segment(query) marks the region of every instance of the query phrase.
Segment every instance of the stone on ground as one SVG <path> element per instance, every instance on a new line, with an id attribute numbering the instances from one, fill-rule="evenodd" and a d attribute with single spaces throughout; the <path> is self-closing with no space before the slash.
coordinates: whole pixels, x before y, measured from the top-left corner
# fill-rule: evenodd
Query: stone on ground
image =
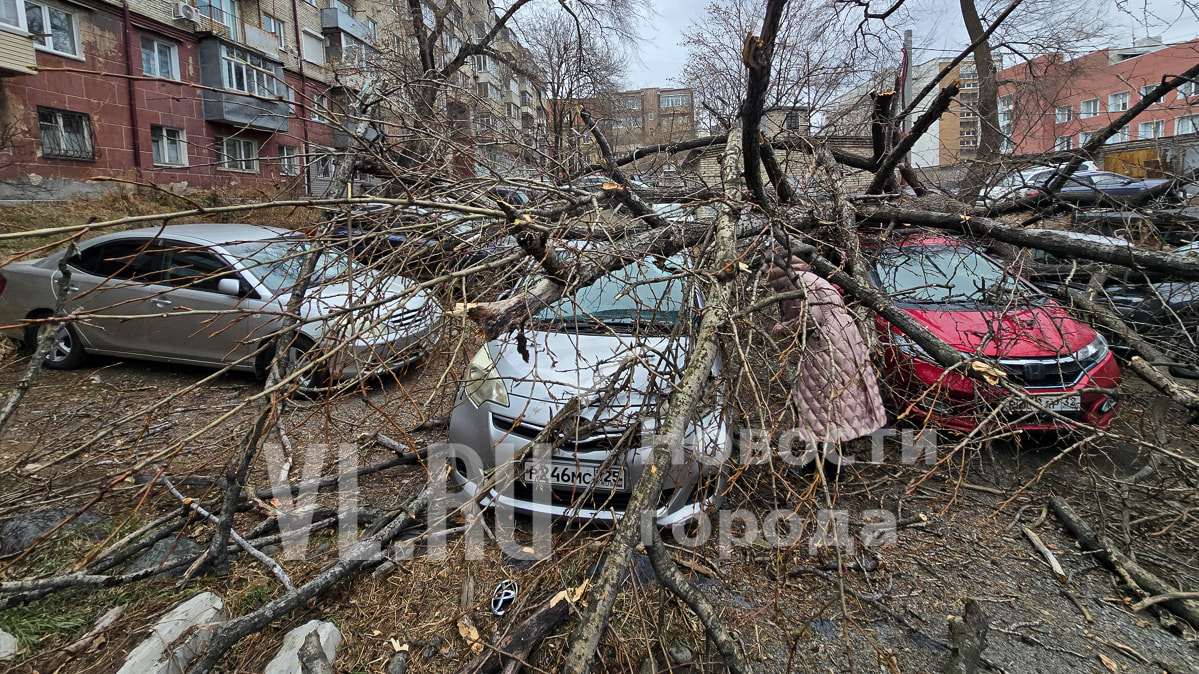
<path id="1" fill-rule="evenodd" d="M 333 623 L 317 620 L 312 620 L 307 623 L 290 631 L 284 638 L 283 644 L 274 659 L 270 661 L 264 670 L 264 674 L 294 674 L 300 671 L 299 650 L 308 634 L 314 630 L 318 633 L 322 647 L 330 663 L 334 661 L 337 649 L 341 644 L 342 636 L 339 630 Z"/>
<path id="2" fill-rule="evenodd" d="M 216 623 L 225 620 L 224 604 L 217 595 L 205 591 L 178 605 L 162 617 L 150 631 L 150 636 L 131 651 L 117 674 L 182 674 L 210 640 Z"/>

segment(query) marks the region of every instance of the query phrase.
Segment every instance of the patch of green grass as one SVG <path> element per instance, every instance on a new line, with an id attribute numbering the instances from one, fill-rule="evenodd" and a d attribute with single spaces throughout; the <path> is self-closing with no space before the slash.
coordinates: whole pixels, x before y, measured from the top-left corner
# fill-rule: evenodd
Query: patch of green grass
<path id="1" fill-rule="evenodd" d="M 226 604 L 231 610 L 230 616 L 240 616 L 253 612 L 271 600 L 274 594 L 269 586 L 265 584 L 256 584 L 246 588 L 242 591 L 230 594 L 225 600 Z"/>
<path id="2" fill-rule="evenodd" d="M 0 612 L 0 628 L 15 636 L 25 646 L 32 646 L 50 639 L 67 640 L 91 624 L 104 612 L 118 605 L 125 606 L 126 616 L 152 603 L 176 604 L 197 593 L 199 589 L 189 588 L 177 593 L 171 583 L 144 581 L 122 587 L 105 589 L 79 588 L 64 590 L 35 601 Z"/>

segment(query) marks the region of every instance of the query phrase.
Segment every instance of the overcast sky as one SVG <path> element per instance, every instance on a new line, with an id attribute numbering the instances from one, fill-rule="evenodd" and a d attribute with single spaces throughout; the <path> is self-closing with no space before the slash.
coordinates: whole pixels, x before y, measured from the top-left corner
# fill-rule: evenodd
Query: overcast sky
<path id="1" fill-rule="evenodd" d="M 686 55 L 680 45 L 682 31 L 693 21 L 700 18 L 707 3 L 703 0 L 651 0 L 656 14 L 643 22 L 640 62 L 630 63 L 629 83 L 632 88 L 661 87 L 672 86 L 681 71 Z M 1161 35 L 1168 41 L 1185 41 L 1199 36 L 1199 24 L 1192 14 L 1185 11 L 1177 0 L 1140 0 L 1139 4 L 1148 12 L 1149 19 L 1134 19 L 1113 10 L 1110 15 L 1125 44 L 1131 43 L 1132 38 Z M 941 50 L 961 49 L 968 43 L 956 1 L 948 0 L 920 0 L 928 9 L 920 13 L 921 25 L 914 25 L 916 51 L 914 61 L 920 62 L 939 55 Z M 1079 11 L 1095 11 L 1096 2 L 1079 2 Z M 901 32 L 904 26 L 896 26 Z"/>

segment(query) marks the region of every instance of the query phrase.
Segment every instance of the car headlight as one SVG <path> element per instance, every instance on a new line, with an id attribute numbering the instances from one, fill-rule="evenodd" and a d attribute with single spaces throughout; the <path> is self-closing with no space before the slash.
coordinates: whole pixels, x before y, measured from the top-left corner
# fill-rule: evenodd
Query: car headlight
<path id="1" fill-rule="evenodd" d="M 501 407 L 506 407 L 510 404 L 508 395 L 501 379 L 495 376 L 495 364 L 486 345 L 483 345 L 470 361 L 466 375 L 465 382 L 466 393 L 470 399 L 477 407 L 486 402 L 492 402 Z"/>
<path id="2" fill-rule="evenodd" d="M 1095 339 L 1083 348 L 1072 353 L 1072 358 L 1076 361 L 1088 365 L 1099 362 L 1107 355 L 1109 348 L 1107 343 L 1102 335 L 1096 334 Z"/>

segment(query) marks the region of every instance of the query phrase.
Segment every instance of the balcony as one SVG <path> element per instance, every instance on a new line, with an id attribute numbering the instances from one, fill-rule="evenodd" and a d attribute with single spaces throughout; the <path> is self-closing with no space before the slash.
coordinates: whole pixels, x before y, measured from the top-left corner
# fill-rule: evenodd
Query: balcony
<path id="1" fill-rule="evenodd" d="M 200 82 L 205 88 L 201 92 L 203 118 L 207 121 L 227 124 L 238 127 L 275 132 L 287 132 L 291 110 L 287 102 L 282 100 L 268 100 L 282 91 L 284 74 L 282 64 L 240 47 L 209 36 L 198 41 L 200 61 Z M 230 70 L 240 70 L 243 76 L 241 82 L 246 88 L 245 92 L 234 89 L 224 80 Z"/>
<path id="2" fill-rule="evenodd" d="M 350 35 L 365 43 L 372 43 L 374 38 L 367 26 L 353 18 L 350 14 L 339 8 L 328 8 L 321 10 L 322 31 L 326 33 L 336 31 L 342 32 Z"/>
<path id="3" fill-rule="evenodd" d="M 15 75 L 29 75 L 36 74 L 36 60 L 35 49 L 31 38 L 6 31 L 0 31 L 0 78 Z"/>

